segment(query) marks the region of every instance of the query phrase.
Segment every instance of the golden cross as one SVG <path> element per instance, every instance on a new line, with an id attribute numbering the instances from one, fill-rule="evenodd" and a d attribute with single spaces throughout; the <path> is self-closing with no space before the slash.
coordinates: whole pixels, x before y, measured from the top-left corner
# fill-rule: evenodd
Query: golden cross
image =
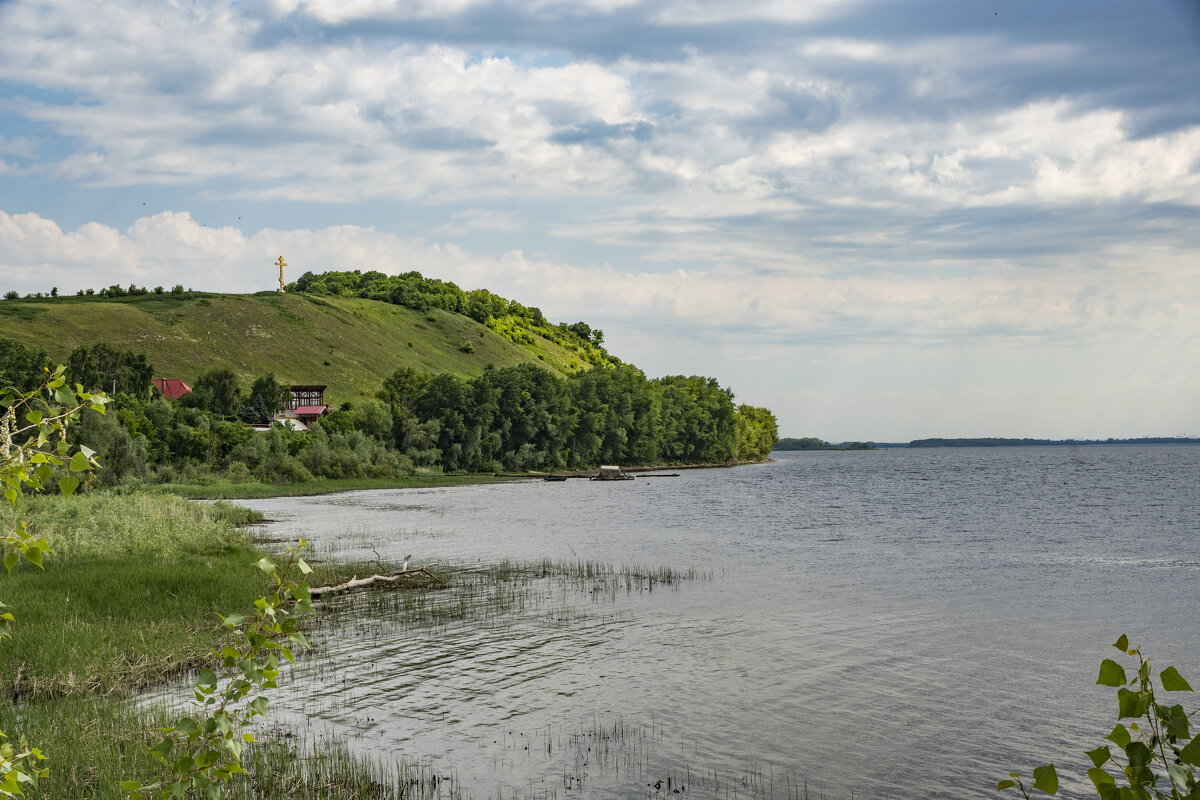
<path id="1" fill-rule="evenodd" d="M 287 265 L 282 256 L 281 255 L 275 263 L 279 266 L 279 291 L 280 293 L 284 292 L 283 269 Z"/>

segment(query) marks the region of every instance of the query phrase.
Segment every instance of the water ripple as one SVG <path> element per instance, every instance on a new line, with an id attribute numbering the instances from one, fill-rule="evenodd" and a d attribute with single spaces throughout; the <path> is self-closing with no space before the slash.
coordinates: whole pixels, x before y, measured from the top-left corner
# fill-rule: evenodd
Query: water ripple
<path id="1" fill-rule="evenodd" d="M 442 764 L 478 795 L 525 796 L 586 785 L 587 797 L 655 796 L 654 781 L 689 779 L 699 794 L 769 796 L 766 787 L 817 787 L 832 797 L 991 798 L 1003 773 L 1055 759 L 1067 798 L 1087 796 L 1084 754 L 1112 724 L 1110 691 L 1093 685 L 1096 665 L 1122 630 L 1186 674 L 1200 674 L 1200 630 L 1193 624 L 1200 596 L 1200 545 L 1194 509 L 1200 506 L 1200 447 L 1089 447 L 788 454 L 772 464 L 607 485 L 581 481 L 525 483 L 248 502 L 276 521 L 273 537 L 307 536 L 334 558 L 423 557 L 465 565 L 545 558 L 709 570 L 717 577 L 666 591 L 611 593 L 534 584 L 527 605 L 501 617 L 420 627 L 368 615 L 344 633 L 319 639 L 320 655 L 305 662 L 273 705 L 278 716 L 349 739 L 354 749 L 390 760 L 400 754 Z"/>

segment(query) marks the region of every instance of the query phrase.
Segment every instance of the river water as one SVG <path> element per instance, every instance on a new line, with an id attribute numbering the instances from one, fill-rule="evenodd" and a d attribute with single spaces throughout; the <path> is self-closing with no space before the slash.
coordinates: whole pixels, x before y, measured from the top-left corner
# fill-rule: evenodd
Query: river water
<path id="1" fill-rule="evenodd" d="M 796 796 L 805 785 L 813 797 L 985 798 L 1007 771 L 1056 761 L 1066 797 L 1087 797 L 1086 755 L 1115 722 L 1115 690 L 1094 686 L 1099 662 L 1123 631 L 1162 667 L 1171 663 L 1200 686 L 1200 446 L 1089 446 L 775 453 L 773 463 L 625 482 L 534 482 L 247 501 L 273 521 L 271 537 L 312 539 L 323 557 L 429 561 L 468 566 L 508 559 L 592 560 L 615 564 L 695 568 L 713 576 L 668 587 L 604 595 L 569 588 L 544 591 L 542 601 L 488 623 L 461 622 L 421 630 L 366 617 L 354 630 L 320 640 L 319 669 L 302 667 L 272 702 L 273 717 L 305 726 L 310 737 L 335 737 L 383 761 L 412 758 L 450 775 L 473 796 L 654 797 L 670 792 L 698 796 Z M 616 730 L 611 751 L 601 755 L 603 732 Z"/>

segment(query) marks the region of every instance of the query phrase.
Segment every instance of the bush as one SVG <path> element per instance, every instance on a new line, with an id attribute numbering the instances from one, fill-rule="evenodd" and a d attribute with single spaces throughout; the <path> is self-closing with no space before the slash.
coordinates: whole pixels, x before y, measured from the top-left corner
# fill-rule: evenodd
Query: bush
<path id="1" fill-rule="evenodd" d="M 230 464 L 225 473 L 225 478 L 228 482 L 236 484 L 246 482 L 252 479 L 252 475 L 249 469 L 245 463 L 240 461 L 235 461 Z"/>
<path id="2" fill-rule="evenodd" d="M 314 476 L 304 465 L 293 456 L 277 453 L 273 453 L 266 458 L 260 471 L 260 477 L 268 482 L 275 483 L 300 483 L 313 480 Z"/>

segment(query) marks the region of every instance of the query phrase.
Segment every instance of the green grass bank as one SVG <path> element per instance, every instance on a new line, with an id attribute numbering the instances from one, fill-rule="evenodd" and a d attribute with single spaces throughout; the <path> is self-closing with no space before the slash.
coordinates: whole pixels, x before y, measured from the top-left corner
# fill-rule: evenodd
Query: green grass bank
<path id="1" fill-rule="evenodd" d="M 8 575 L 0 571 L 0 598 L 16 618 L 11 639 L 0 643 L 0 726 L 13 741 L 27 740 L 47 753 L 50 776 L 30 797 L 114 800 L 121 797 L 118 780 L 151 776 L 157 771 L 144 746 L 154 742 L 156 728 L 169 722 L 162 710 L 138 708 L 133 701 L 140 691 L 210 662 L 210 651 L 225 640 L 218 614 L 248 610 L 267 587 L 267 578 L 254 564 L 261 555 L 244 525 L 258 515 L 225 503 L 199 504 L 171 494 L 96 494 L 25 498 L 20 515 L 35 535 L 45 536 L 53 549 L 42 570 L 24 563 Z M 278 744 L 267 744 L 254 753 L 249 762 L 262 771 L 263 785 L 292 787 L 278 797 L 376 797 L 366 791 L 375 784 L 373 769 L 335 748 L 326 751 L 312 769 L 322 780 L 300 780 L 308 760 L 297 752 L 285 758 Z M 355 566 L 320 565 L 312 577 L 317 584 L 343 580 Z M 341 782 L 346 793 L 331 794 L 328 787 Z"/>

